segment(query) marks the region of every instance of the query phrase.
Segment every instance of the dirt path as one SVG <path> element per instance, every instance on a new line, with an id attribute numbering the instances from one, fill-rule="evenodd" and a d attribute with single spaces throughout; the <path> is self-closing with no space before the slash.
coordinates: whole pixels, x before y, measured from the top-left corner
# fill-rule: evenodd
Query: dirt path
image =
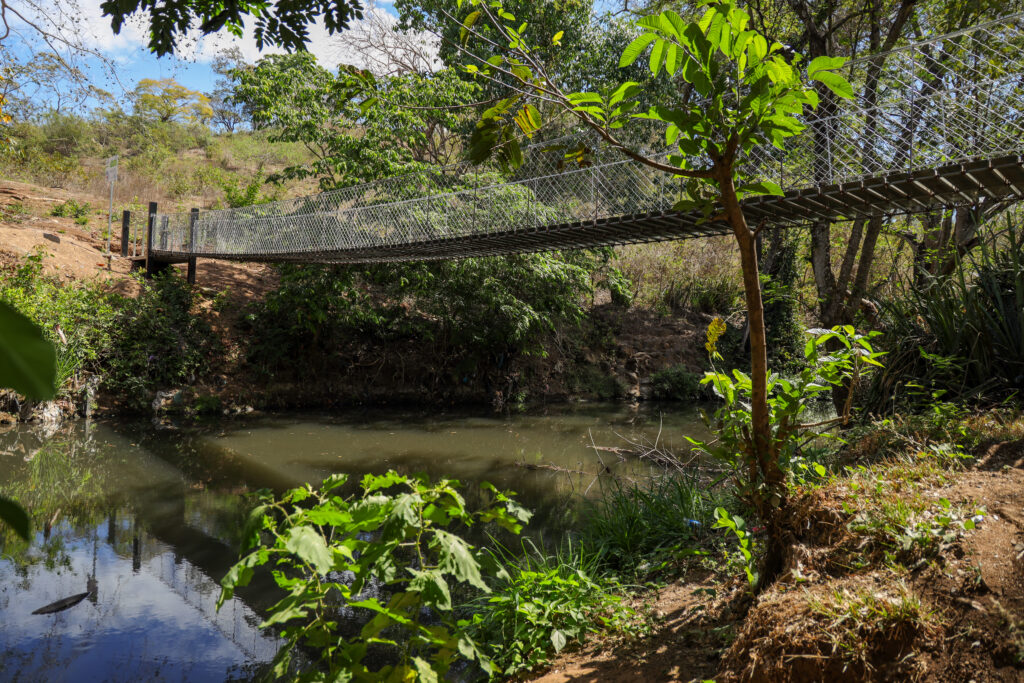
<path id="1" fill-rule="evenodd" d="M 138 287 L 130 277 L 131 260 L 120 257 L 120 225 L 115 223 L 111 249 L 114 256 L 108 271 L 104 257 L 105 247 L 106 212 L 94 210 L 87 226 L 79 225 L 71 218 L 50 215 L 54 207 L 70 199 L 96 206 L 105 206 L 102 199 L 54 188 L 46 188 L 0 179 L 0 261 L 18 261 L 40 249 L 46 253 L 42 266 L 46 273 L 62 279 L 109 282 L 124 294 L 134 294 Z M 233 301 L 240 302 L 260 296 L 277 284 L 277 272 L 266 264 L 199 260 L 197 267 L 197 285 L 217 292 L 228 290 Z"/>

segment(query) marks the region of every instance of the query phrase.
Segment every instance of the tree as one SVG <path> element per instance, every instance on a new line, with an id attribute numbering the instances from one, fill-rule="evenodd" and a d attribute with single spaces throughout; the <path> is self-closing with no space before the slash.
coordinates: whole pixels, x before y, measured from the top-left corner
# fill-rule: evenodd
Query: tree
<path id="1" fill-rule="evenodd" d="M 291 55 L 271 55 L 260 60 L 255 67 L 232 72 L 237 81 L 233 97 L 251 112 L 255 127 L 270 129 L 273 140 L 301 142 L 314 158 L 313 163 L 286 168 L 279 177 L 292 178 L 316 177 L 324 190 L 391 176 L 408 171 L 418 163 L 445 164 L 455 160 L 460 149 L 455 140 L 460 130 L 468 131 L 471 125 L 460 106 L 471 103 L 478 89 L 449 69 L 431 75 L 408 74 L 375 80 L 374 98 L 360 103 L 353 85 L 353 71 L 345 68 L 337 75 L 320 66 L 309 52 Z"/>
<path id="2" fill-rule="evenodd" d="M 1020 10 L 1019 0 L 980 1 L 944 0 L 929 2 L 914 0 L 758 0 L 750 4 L 753 21 L 774 38 L 813 58 L 826 56 L 871 57 L 862 79 L 859 110 L 864 111 L 864 139 L 870 139 L 883 128 L 876 105 L 891 49 L 908 40 L 918 39 L 929 33 L 943 34 L 973 25 L 988 13 Z M 977 242 L 972 238 L 980 222 L 992 212 L 984 205 L 941 211 L 921 222 L 918 233 L 911 232 L 901 219 L 891 219 L 881 214 L 851 222 L 847 230 L 830 221 L 818 221 L 810 227 L 810 259 L 817 295 L 819 321 L 826 327 L 853 321 L 871 290 L 871 273 L 880 237 L 890 232 L 909 244 L 914 257 L 941 254 L 934 263 L 937 270 L 945 270 L 950 258 L 964 253 Z M 922 66 L 922 78 L 914 84 L 919 101 L 956 82 L 951 74 L 961 67 L 954 39 L 952 52 L 942 45 L 929 64 Z M 889 149 L 871 150 L 874 155 L 888 154 L 892 167 L 900 168 L 900 159 L 908 156 L 914 138 L 927 133 L 928 119 L 911 110 L 895 123 L 905 131 L 901 141 Z M 825 154 L 832 134 L 824 120 L 836 109 L 828 92 L 820 91 L 822 101 L 817 119 L 811 117 L 811 134 L 818 154 Z M 840 234 L 844 243 L 839 254 L 832 253 Z"/>
<path id="3" fill-rule="evenodd" d="M 218 53 L 211 65 L 212 70 L 220 76 L 215 83 L 215 87 L 208 97 L 212 113 L 212 122 L 230 134 L 242 125 L 246 118 L 247 113 L 242 105 L 233 99 L 233 86 L 231 73 L 237 70 L 243 70 L 249 66 L 238 47 L 234 46 Z"/>
<path id="4" fill-rule="evenodd" d="M 804 82 L 801 72 L 839 98 L 853 95 L 849 84 L 835 72 L 845 60 L 822 57 L 807 63 L 750 27 L 750 15 L 730 2 L 708 2 L 700 21 L 687 21 L 671 10 L 639 20 L 643 33 L 624 49 L 619 66 L 633 65 L 650 47 L 648 63 L 652 75 L 676 79 L 692 97 L 638 111 L 639 83 L 627 82 L 604 92 L 567 93 L 547 71 L 524 36 L 524 25 L 498 2 L 467 0 L 458 4 L 469 11 L 461 18 L 464 40 L 482 39 L 501 46 L 497 54 L 481 55 L 461 47 L 468 72 L 515 91 L 484 113 L 474 133 L 471 154 L 478 161 L 492 156 L 512 166 L 520 161 L 519 136 L 533 137 L 545 124 L 535 100 L 571 114 L 585 127 L 597 133 L 607 145 L 635 161 L 686 181 L 686 191 L 674 208 L 701 212 L 707 221 L 724 223 L 731 229 L 739 249 L 750 334 L 751 365 L 749 423 L 740 431 L 746 498 L 768 526 L 769 542 L 762 580 L 770 583 L 782 568 L 787 502 L 786 474 L 780 463 L 781 451 L 788 446 L 786 429 L 773 430 L 768 398 L 768 374 L 763 302 L 755 241 L 764 224 L 754 227 L 747 224 L 740 201 L 747 196 L 782 193 L 776 185 L 753 178 L 745 165 L 753 148 L 766 145 L 784 148 L 786 140 L 806 130 L 801 115 L 818 106 L 820 95 Z M 665 162 L 621 142 L 619 130 L 639 118 L 661 124 L 668 146 Z M 476 26 L 485 22 L 492 30 L 483 37 Z M 557 45 L 561 37 L 557 32 L 544 42 Z"/>
<path id="5" fill-rule="evenodd" d="M 205 35 L 224 29 L 239 38 L 243 35 L 246 19 L 253 16 L 254 35 L 259 48 L 278 46 L 290 51 L 304 50 L 309 40 L 308 25 L 319 19 L 331 35 L 347 29 L 351 20 L 361 18 L 363 7 L 360 0 L 296 0 L 289 2 L 271 2 L 267 0 L 233 0 L 227 3 L 211 3 L 199 0 L 104 0 L 101 5 L 104 16 L 110 17 L 113 31 L 117 35 L 128 19 L 137 14 L 148 14 L 149 39 L 148 48 L 160 57 L 172 53 L 178 43 L 195 30 Z"/>
<path id="6" fill-rule="evenodd" d="M 28 58 L 21 59 L 11 51 L 0 44 L 0 94 L 6 99 L 8 112 L 17 121 L 37 120 L 47 113 L 68 114 L 80 109 L 91 99 L 107 99 L 110 95 L 89 83 L 89 78 L 82 70 L 65 62 L 56 54 L 49 52 L 36 52 Z"/>
<path id="7" fill-rule="evenodd" d="M 438 56 L 439 38 L 425 31 L 399 29 L 398 21 L 392 14 L 371 6 L 363 19 L 352 25 L 350 29 L 338 37 L 336 50 L 342 61 L 368 70 L 377 76 L 393 76 L 412 73 L 426 74 L 437 70 L 442 66 Z"/>
<path id="8" fill-rule="evenodd" d="M 214 115 L 208 97 L 200 92 L 186 88 L 173 79 L 141 79 L 131 95 L 136 115 L 165 123 L 172 121 L 197 122 L 206 122 Z"/>
<path id="9" fill-rule="evenodd" d="M 573 61 L 573 50 L 558 50 L 546 39 L 558 31 L 562 31 L 562 42 L 569 46 L 582 46 L 584 37 L 589 31 L 593 9 L 593 0 L 506 0 L 503 6 L 525 23 L 525 38 L 538 46 L 533 56 L 544 65 L 548 72 L 558 76 L 566 75 L 565 67 Z M 428 31 L 439 38 L 439 55 L 443 63 L 449 66 L 458 66 L 460 62 L 460 44 L 462 28 L 457 21 L 453 21 L 452 4 L 449 0 L 396 0 L 394 5 L 399 14 L 400 28 Z M 498 36 L 491 35 L 491 28 L 484 23 L 474 28 L 480 37 L 476 48 L 481 56 L 489 56 L 492 49 L 497 49 L 486 41 Z"/>

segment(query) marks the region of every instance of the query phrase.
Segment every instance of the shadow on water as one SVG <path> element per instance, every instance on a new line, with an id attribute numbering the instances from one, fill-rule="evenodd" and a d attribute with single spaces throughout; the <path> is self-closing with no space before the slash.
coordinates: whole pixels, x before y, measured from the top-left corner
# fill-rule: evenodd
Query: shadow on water
<path id="1" fill-rule="evenodd" d="M 30 511 L 36 536 L 27 544 L 0 528 L 0 679 L 63 681 L 96 680 L 247 680 L 275 653 L 278 641 L 258 628 L 263 610 L 277 598 L 277 589 L 265 574 L 216 612 L 220 578 L 236 560 L 241 528 L 250 508 L 245 494 L 264 487 L 279 491 L 337 473 L 359 476 L 390 470 L 463 480 L 470 506 L 481 481 L 518 492 L 520 501 L 537 512 L 528 533 L 557 539 L 573 522 L 574 502 L 590 489 L 598 471 L 605 467 L 630 476 L 647 474 L 646 464 L 596 457 L 590 443 L 621 445 L 619 436 L 670 434 L 681 445 L 683 435 L 700 432 L 694 411 L 676 408 L 672 418 L 615 406 L 595 406 L 515 416 L 376 413 L 341 416 L 274 416 L 177 425 L 130 422 L 67 425 L 54 432 L 16 426 L 0 434 L 0 492 L 19 501 Z M 32 612 L 68 598 L 67 608 L 42 615 Z"/>

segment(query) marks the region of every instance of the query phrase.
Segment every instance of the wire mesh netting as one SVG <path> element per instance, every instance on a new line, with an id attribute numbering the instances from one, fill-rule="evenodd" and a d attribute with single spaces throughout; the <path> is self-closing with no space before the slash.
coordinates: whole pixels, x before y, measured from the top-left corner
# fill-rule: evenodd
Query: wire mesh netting
<path id="1" fill-rule="evenodd" d="M 524 165 L 509 177 L 466 164 L 435 168 L 315 195 L 249 207 L 194 213 L 157 214 L 153 218 L 152 253 L 160 258 L 190 255 L 222 258 L 353 262 L 455 257 L 536 249 L 544 240 L 491 239 L 572 224 L 671 210 L 680 194 L 679 179 L 598 148 L 589 166 L 567 166 L 549 143 L 526 149 Z M 846 63 L 844 73 L 860 96 L 823 107 L 806 119 L 809 130 L 782 150 L 765 146 L 754 148 L 742 162 L 751 176 L 775 182 L 788 192 L 945 166 L 955 162 L 1002 157 L 1024 153 L 1024 13 Z M 806 221 L 843 213 L 841 204 L 805 203 Z M 612 229 L 593 234 L 593 245 L 630 241 L 629 222 L 625 220 L 618 235 Z M 950 198 L 922 185 L 916 204 L 925 209 Z M 681 221 L 677 237 L 708 233 L 689 229 L 695 221 Z"/>

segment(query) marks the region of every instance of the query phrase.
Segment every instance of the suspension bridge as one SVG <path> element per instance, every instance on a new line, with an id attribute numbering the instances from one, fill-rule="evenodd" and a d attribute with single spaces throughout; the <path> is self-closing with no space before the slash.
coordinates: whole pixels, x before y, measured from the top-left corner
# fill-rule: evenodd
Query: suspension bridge
<path id="1" fill-rule="evenodd" d="M 566 249 L 706 236 L 728 232 L 725 224 L 703 221 L 700 213 L 672 210 L 682 193 L 679 179 L 597 148 L 590 165 L 563 168 L 563 157 L 540 144 L 527 149 L 525 163 L 510 176 L 463 164 L 441 167 L 310 196 L 237 209 L 167 214 L 152 209 L 147 217 L 147 266 L 188 261 L 191 280 L 196 258 L 286 262 L 359 263 L 457 258 Z M 785 150 L 758 147 L 741 160 L 750 176 L 778 183 L 784 195 L 751 197 L 742 203 L 749 223 L 773 228 L 880 215 L 910 214 L 995 202 L 1008 203 L 1024 198 L 1024 12 L 847 62 L 842 73 L 860 94 L 806 120 L 810 130 L 790 140 Z"/>

